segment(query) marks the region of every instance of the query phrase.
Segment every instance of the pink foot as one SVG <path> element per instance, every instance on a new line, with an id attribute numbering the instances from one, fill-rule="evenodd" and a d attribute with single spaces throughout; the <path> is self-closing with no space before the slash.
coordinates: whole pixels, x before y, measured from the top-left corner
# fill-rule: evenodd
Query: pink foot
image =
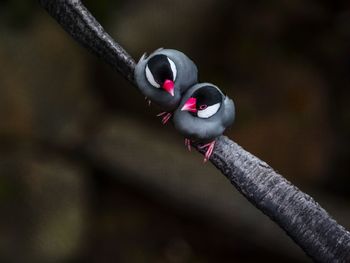
<path id="1" fill-rule="evenodd" d="M 215 144 L 215 140 L 207 144 L 203 145 L 198 148 L 202 149 L 207 148 L 207 150 L 205 154 L 204 163 L 208 161 L 211 156 L 212 152 L 213 152 Z"/>
<path id="2" fill-rule="evenodd" d="M 191 140 L 186 138 L 185 137 L 185 142 L 184 140 L 185 145 L 190 152 L 191 150 Z"/>
<path id="3" fill-rule="evenodd" d="M 166 124 L 168 122 L 172 115 L 172 113 L 166 112 L 162 112 L 156 115 L 159 117 L 162 117 L 162 124 Z"/>

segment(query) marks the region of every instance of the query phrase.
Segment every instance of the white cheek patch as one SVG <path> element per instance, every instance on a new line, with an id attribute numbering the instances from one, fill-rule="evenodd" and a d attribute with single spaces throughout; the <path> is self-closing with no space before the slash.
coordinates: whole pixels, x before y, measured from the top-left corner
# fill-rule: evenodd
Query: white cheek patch
<path id="1" fill-rule="evenodd" d="M 171 68 L 173 75 L 173 79 L 174 83 L 177 75 L 177 70 L 175 64 L 171 59 L 167 58 Z"/>
<path id="2" fill-rule="evenodd" d="M 200 118 L 208 118 L 214 115 L 219 110 L 221 103 L 218 103 L 207 107 L 206 109 L 202 110 L 198 110 L 197 115 Z"/>
<path id="3" fill-rule="evenodd" d="M 154 79 L 153 75 L 148 67 L 147 65 L 145 71 L 146 77 L 149 83 L 153 86 L 157 88 L 160 88 L 160 86 Z"/>

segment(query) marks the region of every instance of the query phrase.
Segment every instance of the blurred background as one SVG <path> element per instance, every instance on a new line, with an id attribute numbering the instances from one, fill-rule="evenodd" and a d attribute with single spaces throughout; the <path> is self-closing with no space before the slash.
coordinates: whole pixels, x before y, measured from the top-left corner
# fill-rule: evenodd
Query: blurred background
<path id="1" fill-rule="evenodd" d="M 270 220 L 243 198 L 211 164 L 202 165 L 202 156 L 195 152 L 186 152 L 182 139 L 170 125 L 163 126 L 155 115 L 160 111 L 155 106 L 147 107 L 142 95 L 118 74 L 77 44 L 35 1 L 1 0 L 0 8 L 0 262 L 258 262 L 311 262 L 301 250 Z M 297 186 L 311 195 L 340 223 L 350 229 L 349 165 L 350 161 L 350 95 L 350 1 L 314 1 L 282 0 L 260 1 L 204 0 L 181 1 L 159 0 L 89 0 L 84 3 L 112 36 L 137 60 L 145 52 L 151 52 L 160 47 L 180 49 L 197 63 L 201 80 L 216 83 L 236 102 L 237 120 L 227 135 L 253 154 L 267 162 Z"/>

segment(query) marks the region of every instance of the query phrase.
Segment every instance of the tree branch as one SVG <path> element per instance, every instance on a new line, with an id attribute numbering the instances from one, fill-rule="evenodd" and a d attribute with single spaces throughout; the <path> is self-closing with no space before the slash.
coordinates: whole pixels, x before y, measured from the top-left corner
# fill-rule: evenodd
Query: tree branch
<path id="1" fill-rule="evenodd" d="M 225 136 L 217 138 L 213 154 L 210 160 L 250 202 L 273 220 L 314 260 L 320 262 L 350 262 L 350 233 L 329 216 L 325 210 L 308 195 L 299 190 L 265 163 L 245 150 Z M 39 0 L 41 4 L 61 25 L 71 36 L 88 49 L 100 57 L 123 75 L 127 79 L 134 84 L 133 73 L 135 62 L 126 51 L 107 34 L 102 27 L 82 4 L 80 0 Z"/>
<path id="2" fill-rule="evenodd" d="M 123 75 L 128 80 L 134 84 L 133 75 L 133 71 L 135 66 L 135 62 L 131 56 L 117 43 L 110 37 L 82 3 L 78 0 L 39 0 L 40 4 L 48 11 L 51 16 L 55 18 L 58 22 L 73 38 L 90 51 L 100 57 Z"/>

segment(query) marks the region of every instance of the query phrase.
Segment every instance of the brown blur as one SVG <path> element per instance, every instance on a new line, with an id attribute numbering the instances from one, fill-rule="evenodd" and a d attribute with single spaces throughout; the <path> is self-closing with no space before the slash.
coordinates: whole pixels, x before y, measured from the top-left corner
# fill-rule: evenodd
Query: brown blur
<path id="1" fill-rule="evenodd" d="M 141 94 L 117 73 L 76 43 L 35 1 L 7 0 L 0 3 L 0 262 L 163 262 L 167 263 L 204 262 L 310 262 L 309 258 L 270 220 L 243 198 L 211 164 L 202 165 L 202 156 L 195 152 L 186 152 L 182 139 L 169 124 L 165 128 L 155 116 L 160 109 L 148 107 Z M 160 47 L 179 49 L 192 58 L 199 68 L 200 80 L 215 83 L 235 101 L 237 112 L 236 122 L 226 134 L 253 154 L 267 162 L 298 187 L 311 195 L 343 225 L 350 229 L 350 175 L 348 171 L 350 160 L 350 87 L 350 1 L 305 1 L 285 0 L 263 1 L 199 0 L 163 0 L 98 1 L 88 0 L 85 4 L 113 37 L 137 60 L 145 52 L 149 53 Z"/>

